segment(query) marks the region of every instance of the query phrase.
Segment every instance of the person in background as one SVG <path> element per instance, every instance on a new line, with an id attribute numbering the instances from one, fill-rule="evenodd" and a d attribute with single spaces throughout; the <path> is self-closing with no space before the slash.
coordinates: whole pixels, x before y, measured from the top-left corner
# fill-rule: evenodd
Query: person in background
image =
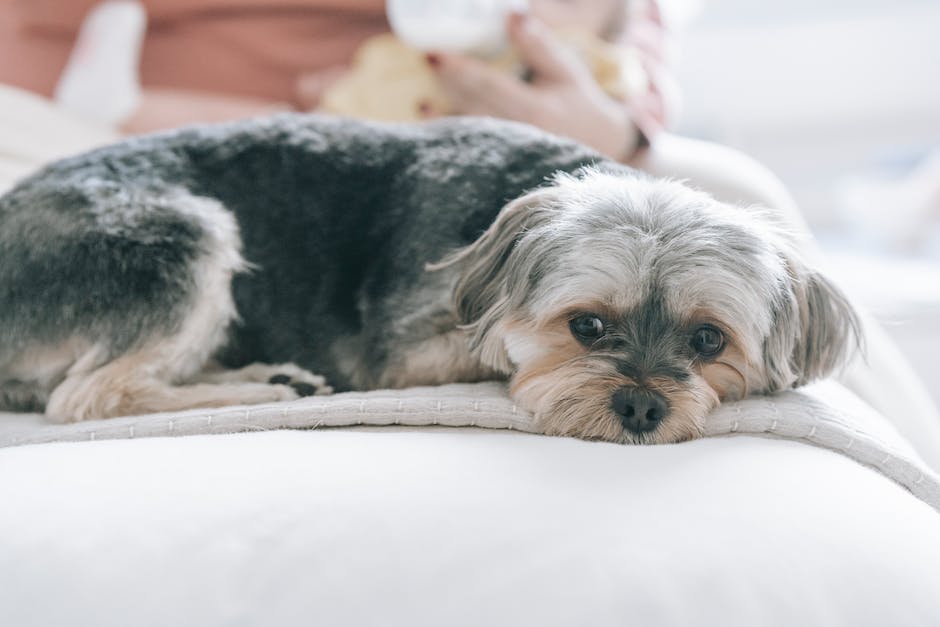
<path id="1" fill-rule="evenodd" d="M 357 48 L 368 38 L 389 30 L 383 0 L 142 0 L 148 23 L 141 54 L 140 79 L 143 90 L 137 108 L 120 124 L 123 132 L 139 133 L 191 123 L 231 120 L 285 110 L 315 110 L 324 89 L 345 72 Z M 507 26 L 510 40 L 531 73 L 528 82 L 496 69 L 473 57 L 440 53 L 428 54 L 428 61 L 459 113 L 503 117 L 537 125 L 549 131 L 576 139 L 615 159 L 627 161 L 636 156 L 666 124 L 674 98 L 667 67 L 667 33 L 657 6 L 652 0 L 531 0 L 529 14 L 512 15 Z M 50 97 L 66 65 L 82 23 L 98 0 L 0 0 L 0 81 Z M 566 53 L 551 27 L 580 28 L 606 40 L 637 49 L 647 78 L 645 93 L 631 95 L 629 102 L 619 101 L 600 89 L 582 62 Z"/>

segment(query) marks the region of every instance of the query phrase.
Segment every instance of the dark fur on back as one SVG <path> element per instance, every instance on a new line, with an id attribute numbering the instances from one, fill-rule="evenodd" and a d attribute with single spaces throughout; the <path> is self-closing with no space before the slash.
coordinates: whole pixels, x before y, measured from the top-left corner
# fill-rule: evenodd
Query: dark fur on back
<path id="1" fill-rule="evenodd" d="M 339 390 L 361 385 L 348 379 L 339 360 L 360 359 L 378 378 L 391 347 L 439 334 L 441 329 L 409 328 L 400 312 L 440 308 L 441 326 L 454 325 L 443 290 L 415 287 L 427 283 L 425 265 L 478 238 L 506 202 L 539 185 L 556 170 L 571 172 L 602 158 L 584 148 L 521 125 L 484 119 L 451 119 L 420 126 L 368 124 L 306 115 L 284 115 L 256 121 L 194 128 L 132 140 L 46 167 L 0 198 L 0 365 L 27 346 L 60 342 L 77 333 L 118 353 L 149 337 L 177 327 L 193 292 L 193 278 L 186 268 L 205 251 L 205 225 L 180 208 L 178 201 L 192 196 L 215 199 L 238 218 L 244 257 L 255 269 L 236 277 L 233 288 L 240 319 L 218 358 L 228 366 L 292 361 L 324 376 Z"/>

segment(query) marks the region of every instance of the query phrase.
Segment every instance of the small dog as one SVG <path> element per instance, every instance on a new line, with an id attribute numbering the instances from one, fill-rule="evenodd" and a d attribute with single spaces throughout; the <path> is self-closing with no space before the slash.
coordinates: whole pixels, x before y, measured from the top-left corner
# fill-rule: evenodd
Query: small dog
<path id="1" fill-rule="evenodd" d="M 201 127 L 136 139 L 50 165 L 0 198 L 0 406 L 41 412 L 58 421 L 282 400 L 339 390 L 384 388 L 508 378 L 511 394 L 546 433 L 630 443 L 672 442 L 701 436 L 704 416 L 721 401 L 783 390 L 825 375 L 842 363 L 859 334 L 857 318 L 844 296 L 803 262 L 790 238 L 766 218 L 729 206 L 675 182 L 656 180 L 609 161 L 585 148 L 522 125 L 483 119 L 450 119 L 420 126 L 368 124 L 299 114 L 241 123 Z"/>

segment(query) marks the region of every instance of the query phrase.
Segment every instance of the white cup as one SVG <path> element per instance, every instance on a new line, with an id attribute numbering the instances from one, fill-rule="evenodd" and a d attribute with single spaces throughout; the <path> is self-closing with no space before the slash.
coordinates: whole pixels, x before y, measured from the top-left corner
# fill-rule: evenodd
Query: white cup
<path id="1" fill-rule="evenodd" d="M 485 56 L 497 54 L 505 48 L 508 42 L 505 30 L 506 20 L 510 13 L 527 11 L 528 0 L 387 0 L 386 7 L 387 15 L 393 31 L 405 43 L 420 50 L 464 53 Z"/>

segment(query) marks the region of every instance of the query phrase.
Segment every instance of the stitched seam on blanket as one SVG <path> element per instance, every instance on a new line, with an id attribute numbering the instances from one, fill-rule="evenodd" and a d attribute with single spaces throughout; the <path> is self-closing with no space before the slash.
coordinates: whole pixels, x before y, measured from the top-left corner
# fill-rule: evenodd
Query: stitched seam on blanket
<path id="1" fill-rule="evenodd" d="M 309 429 L 365 425 L 375 425 L 477 427 L 535 432 L 531 417 L 521 412 L 506 395 L 503 385 L 488 384 L 457 384 L 435 388 L 419 388 L 403 391 L 382 391 L 310 398 L 287 403 L 121 418 L 68 425 L 45 425 L 17 432 L 0 433 L 0 447 L 51 442 L 230 433 L 284 429 Z M 851 416 L 826 403 L 798 392 L 789 392 L 775 398 L 750 399 L 721 406 L 708 417 L 706 436 L 760 435 L 797 441 L 838 452 L 885 475 L 940 511 L 940 479 L 929 468 L 899 451 L 889 443 L 858 428 Z"/>

